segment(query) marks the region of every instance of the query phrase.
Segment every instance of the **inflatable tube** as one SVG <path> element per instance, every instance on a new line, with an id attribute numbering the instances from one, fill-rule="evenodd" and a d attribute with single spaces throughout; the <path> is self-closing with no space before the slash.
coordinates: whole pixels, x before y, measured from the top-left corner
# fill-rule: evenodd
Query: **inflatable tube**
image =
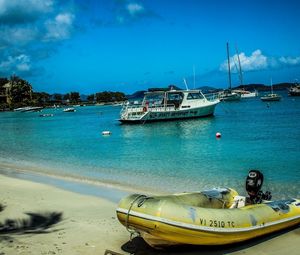
<path id="1" fill-rule="evenodd" d="M 124 226 L 137 232 L 144 238 L 147 243 L 154 247 L 160 246 L 184 244 L 201 245 L 220 245 L 240 242 L 286 228 L 300 223 L 300 200 L 296 199 L 283 200 L 279 201 L 266 201 L 260 204 L 245 205 L 239 208 L 235 204 L 238 200 L 235 198 L 241 198 L 235 190 L 231 189 L 214 189 L 208 191 L 176 194 L 167 196 L 160 196 L 148 197 L 137 194 L 131 195 L 121 200 L 117 209 L 117 216 L 119 220 Z"/>

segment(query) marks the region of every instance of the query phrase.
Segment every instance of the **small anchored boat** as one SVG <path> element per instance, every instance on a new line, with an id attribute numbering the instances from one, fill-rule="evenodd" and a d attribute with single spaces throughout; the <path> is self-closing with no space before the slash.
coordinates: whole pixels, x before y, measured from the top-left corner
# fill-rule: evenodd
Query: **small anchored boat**
<path id="1" fill-rule="evenodd" d="M 76 112 L 75 108 L 71 107 L 63 109 L 63 112 Z"/>
<path id="2" fill-rule="evenodd" d="M 237 89 L 233 90 L 233 92 L 238 93 L 241 95 L 241 99 L 251 98 L 256 97 L 258 96 L 258 92 L 256 90 L 252 92 L 242 89 L 238 90 Z"/>
<path id="3" fill-rule="evenodd" d="M 281 96 L 279 94 L 273 93 L 273 89 L 272 80 L 271 78 L 271 93 L 263 96 L 261 98 L 262 101 L 279 101 L 281 100 Z"/>
<path id="4" fill-rule="evenodd" d="M 277 94 L 271 93 L 272 94 L 268 94 L 266 95 L 261 97 L 261 100 L 264 101 L 279 101 L 281 100 L 281 96 Z"/>
<path id="5" fill-rule="evenodd" d="M 293 85 L 288 91 L 288 95 L 291 96 L 300 96 L 300 83 L 299 85 L 298 81 L 295 81 L 294 87 Z"/>
<path id="6" fill-rule="evenodd" d="M 162 196 L 147 196 L 139 194 L 130 195 L 121 200 L 116 211 L 119 221 L 132 233 L 138 233 L 149 244 L 154 247 L 161 247 L 165 246 L 186 244 L 197 245 L 222 245 L 240 242 L 290 227 L 300 223 L 300 199 L 292 199 L 273 201 L 267 201 L 271 198 L 270 193 L 266 192 L 265 194 L 259 191 L 263 180 L 259 175 L 260 171 L 251 170 L 247 178 L 247 190 L 250 197 L 248 198 L 239 195 L 234 189 L 228 188 L 220 188 L 191 193 L 184 193 Z"/>
<path id="7" fill-rule="evenodd" d="M 47 113 L 45 114 L 41 114 L 38 116 L 43 117 L 53 117 L 54 115 L 55 114 Z"/>

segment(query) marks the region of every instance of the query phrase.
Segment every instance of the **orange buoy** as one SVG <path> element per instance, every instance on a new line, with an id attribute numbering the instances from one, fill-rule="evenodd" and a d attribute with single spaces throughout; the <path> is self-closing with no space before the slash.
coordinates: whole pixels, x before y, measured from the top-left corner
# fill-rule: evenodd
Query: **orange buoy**
<path id="1" fill-rule="evenodd" d="M 221 133 L 219 132 L 216 133 L 216 138 L 221 138 Z"/>

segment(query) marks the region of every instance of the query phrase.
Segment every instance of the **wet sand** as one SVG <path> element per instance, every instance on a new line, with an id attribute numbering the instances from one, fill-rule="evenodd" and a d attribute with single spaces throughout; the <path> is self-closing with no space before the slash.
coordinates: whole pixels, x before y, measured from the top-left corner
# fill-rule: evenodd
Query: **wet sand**
<path id="1" fill-rule="evenodd" d="M 132 249 L 128 242 L 129 234 L 123 226 L 118 222 L 115 212 L 118 203 L 109 200 L 107 194 L 103 194 L 103 196 L 85 195 L 69 191 L 50 185 L 10 177 L 0 174 L 0 203 L 3 207 L 0 213 L 0 223 L 7 224 L 9 218 L 12 229 L 0 233 L 0 255 L 29 254 L 65 254 L 69 255 L 84 254 L 104 254 L 106 249 L 127 255 Z M 155 250 L 149 247 L 139 238 L 134 238 L 135 254 L 254 254 L 258 255 L 273 254 L 285 254 L 294 255 L 299 254 L 300 227 L 296 228 L 246 243 L 227 247 L 182 247 L 165 251 Z"/>

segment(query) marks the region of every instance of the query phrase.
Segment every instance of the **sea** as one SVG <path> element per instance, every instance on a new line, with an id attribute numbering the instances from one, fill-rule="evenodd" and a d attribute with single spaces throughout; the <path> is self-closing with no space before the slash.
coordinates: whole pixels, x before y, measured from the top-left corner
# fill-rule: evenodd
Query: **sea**
<path id="1" fill-rule="evenodd" d="M 282 92 L 282 100 L 278 102 L 262 102 L 259 97 L 255 98 L 243 99 L 237 102 L 222 102 L 217 105 L 214 116 L 206 118 L 130 125 L 120 124 L 118 120 L 121 107 L 109 105 L 76 107 L 76 112 L 63 112 L 62 108 L 53 108 L 45 109 L 41 112 L 0 112 L 0 172 L 20 177 L 34 173 L 44 176 L 43 182 L 54 182 L 52 178 L 74 180 L 72 187 L 79 190 L 79 183 L 90 182 L 134 189 L 157 194 L 196 191 L 218 187 L 232 187 L 245 196 L 245 180 L 250 169 L 260 170 L 264 175 L 263 191 L 270 191 L 275 199 L 283 199 L 300 196 L 300 97 L 288 97 L 286 92 Z M 54 114 L 48 117 L 40 117 L 40 114 Z M 102 135 L 102 131 L 110 131 L 110 135 Z M 221 132 L 221 138 L 216 138 L 216 132 Z"/>

